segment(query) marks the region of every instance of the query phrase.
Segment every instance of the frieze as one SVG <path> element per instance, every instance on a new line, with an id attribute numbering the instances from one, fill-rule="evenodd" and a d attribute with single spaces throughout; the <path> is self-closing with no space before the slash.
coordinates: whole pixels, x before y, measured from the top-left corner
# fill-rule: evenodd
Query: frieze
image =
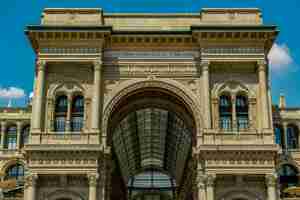
<path id="1" fill-rule="evenodd" d="M 264 54 L 264 48 L 262 47 L 210 47 L 206 48 L 201 48 L 201 53 L 208 54 L 247 54 Z"/>
<path id="2" fill-rule="evenodd" d="M 104 60 L 105 58 L 108 59 L 120 59 L 137 58 L 135 59 L 144 58 L 169 58 L 184 59 L 189 58 L 187 59 L 192 59 L 196 57 L 199 57 L 200 55 L 199 51 L 104 51 Z"/>
<path id="3" fill-rule="evenodd" d="M 41 48 L 40 50 L 40 54 L 59 54 L 63 55 L 74 54 L 98 54 L 102 52 L 102 49 L 100 48 Z"/>
<path id="4" fill-rule="evenodd" d="M 192 63 L 190 64 L 131 64 L 111 65 L 107 65 L 104 69 L 104 75 L 109 77 L 110 76 L 117 76 L 138 77 L 146 77 L 150 75 L 162 76 L 167 77 L 174 77 L 195 76 L 199 76 L 199 71 L 196 63 Z"/>

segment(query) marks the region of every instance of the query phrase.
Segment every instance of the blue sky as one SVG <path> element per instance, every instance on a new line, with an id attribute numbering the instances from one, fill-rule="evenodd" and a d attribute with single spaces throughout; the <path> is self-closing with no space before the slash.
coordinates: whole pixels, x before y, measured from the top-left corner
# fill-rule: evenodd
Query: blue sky
<path id="1" fill-rule="evenodd" d="M 34 64 L 35 56 L 24 33 L 24 29 L 26 25 L 39 23 L 41 12 L 46 7 L 100 7 L 106 12 L 199 12 L 201 8 L 208 7 L 259 7 L 263 12 L 264 24 L 275 24 L 279 26 L 280 33 L 272 54 L 271 79 L 273 99 L 273 103 L 278 103 L 279 94 L 283 92 L 286 96 L 288 106 L 300 106 L 300 78 L 299 73 L 300 37 L 299 18 L 300 0 L 287 0 L 283 1 L 269 0 L 25 0 L 2 0 L 0 16 L 1 23 L 0 40 L 1 69 L 0 74 L 0 105 L 3 106 L 8 104 L 8 98 L 12 98 L 12 105 L 17 106 L 24 105 L 26 97 L 32 90 L 33 86 Z"/>

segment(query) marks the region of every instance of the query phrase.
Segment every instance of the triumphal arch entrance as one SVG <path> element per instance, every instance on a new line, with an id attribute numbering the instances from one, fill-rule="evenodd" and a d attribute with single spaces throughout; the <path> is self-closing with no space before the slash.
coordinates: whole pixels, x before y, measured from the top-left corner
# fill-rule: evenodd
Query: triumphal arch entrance
<path id="1" fill-rule="evenodd" d="M 28 25 L 25 32 L 36 54 L 36 69 L 29 138 L 24 150 L 24 162 L 25 180 L 22 187 L 25 200 L 192 200 L 274 200 L 278 197 L 277 190 L 276 164 L 278 149 L 274 141 L 270 89 L 268 83 L 268 63 L 267 56 L 278 32 L 277 27 L 263 24 L 260 9 L 203 9 L 200 13 L 180 14 L 146 14 L 106 13 L 99 9 L 49 9 L 43 10 L 43 16 L 39 25 Z"/>

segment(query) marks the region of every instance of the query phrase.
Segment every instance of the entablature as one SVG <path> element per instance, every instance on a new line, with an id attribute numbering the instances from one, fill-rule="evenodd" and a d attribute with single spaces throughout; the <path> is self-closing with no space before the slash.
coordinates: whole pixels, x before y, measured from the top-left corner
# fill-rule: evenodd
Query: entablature
<path id="1" fill-rule="evenodd" d="M 279 149 L 276 145 L 203 145 L 197 149 L 198 154 L 196 155 L 199 159 L 204 161 L 207 173 L 226 174 L 256 174 L 260 172 L 263 174 L 270 172 L 274 169 L 277 153 Z"/>

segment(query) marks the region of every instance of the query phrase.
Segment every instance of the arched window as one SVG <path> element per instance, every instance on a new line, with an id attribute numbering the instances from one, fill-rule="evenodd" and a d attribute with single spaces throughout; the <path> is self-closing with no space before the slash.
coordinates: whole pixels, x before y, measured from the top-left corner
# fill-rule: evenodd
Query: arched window
<path id="1" fill-rule="evenodd" d="M 79 95 L 77 96 L 75 96 L 72 102 L 72 107 L 71 124 L 71 130 L 77 132 L 82 130 L 83 125 L 84 107 L 84 100 L 83 96 Z"/>
<path id="2" fill-rule="evenodd" d="M 55 131 L 60 132 L 64 132 L 65 130 L 67 114 L 68 106 L 68 101 L 67 96 L 63 95 L 61 96 L 60 96 L 56 99 L 55 110 L 55 118 L 54 127 Z"/>
<path id="3" fill-rule="evenodd" d="M 232 126 L 232 106 L 231 97 L 228 95 L 221 95 L 219 101 L 219 105 L 220 123 L 220 128 L 224 130 L 231 130 Z"/>
<path id="4" fill-rule="evenodd" d="M 12 125 L 8 127 L 6 132 L 5 143 L 5 148 L 8 149 L 16 149 L 17 145 L 17 127 L 16 125 Z"/>
<path id="5" fill-rule="evenodd" d="M 15 164 L 17 165 L 14 165 L 10 167 L 6 170 L 6 173 L 5 180 L 14 179 L 18 180 L 16 181 L 20 181 L 24 180 L 24 169 L 23 165 L 19 164 Z"/>
<path id="6" fill-rule="evenodd" d="M 23 146 L 27 144 L 28 144 L 29 141 L 30 127 L 28 124 L 27 126 L 23 127 L 21 135 L 21 148 L 25 147 Z"/>
<path id="7" fill-rule="evenodd" d="M 280 189 L 282 191 L 287 188 L 290 187 L 299 185 L 298 184 L 298 172 L 296 168 L 291 165 L 285 164 L 286 165 L 282 165 L 278 172 L 279 177 Z"/>
<path id="8" fill-rule="evenodd" d="M 276 125 L 274 126 L 275 136 L 275 140 L 276 144 L 280 145 L 283 149 L 285 148 L 285 144 L 284 133 L 282 126 L 278 125 Z"/>
<path id="9" fill-rule="evenodd" d="M 248 127 L 248 100 L 246 96 L 241 95 L 237 95 L 236 98 L 236 114 L 237 126 L 238 130 L 245 129 L 249 128 Z"/>
<path id="10" fill-rule="evenodd" d="M 294 125 L 288 125 L 287 128 L 287 148 L 290 149 L 297 149 L 299 147 L 298 136 L 299 136 L 298 132 L 298 128 Z"/>

